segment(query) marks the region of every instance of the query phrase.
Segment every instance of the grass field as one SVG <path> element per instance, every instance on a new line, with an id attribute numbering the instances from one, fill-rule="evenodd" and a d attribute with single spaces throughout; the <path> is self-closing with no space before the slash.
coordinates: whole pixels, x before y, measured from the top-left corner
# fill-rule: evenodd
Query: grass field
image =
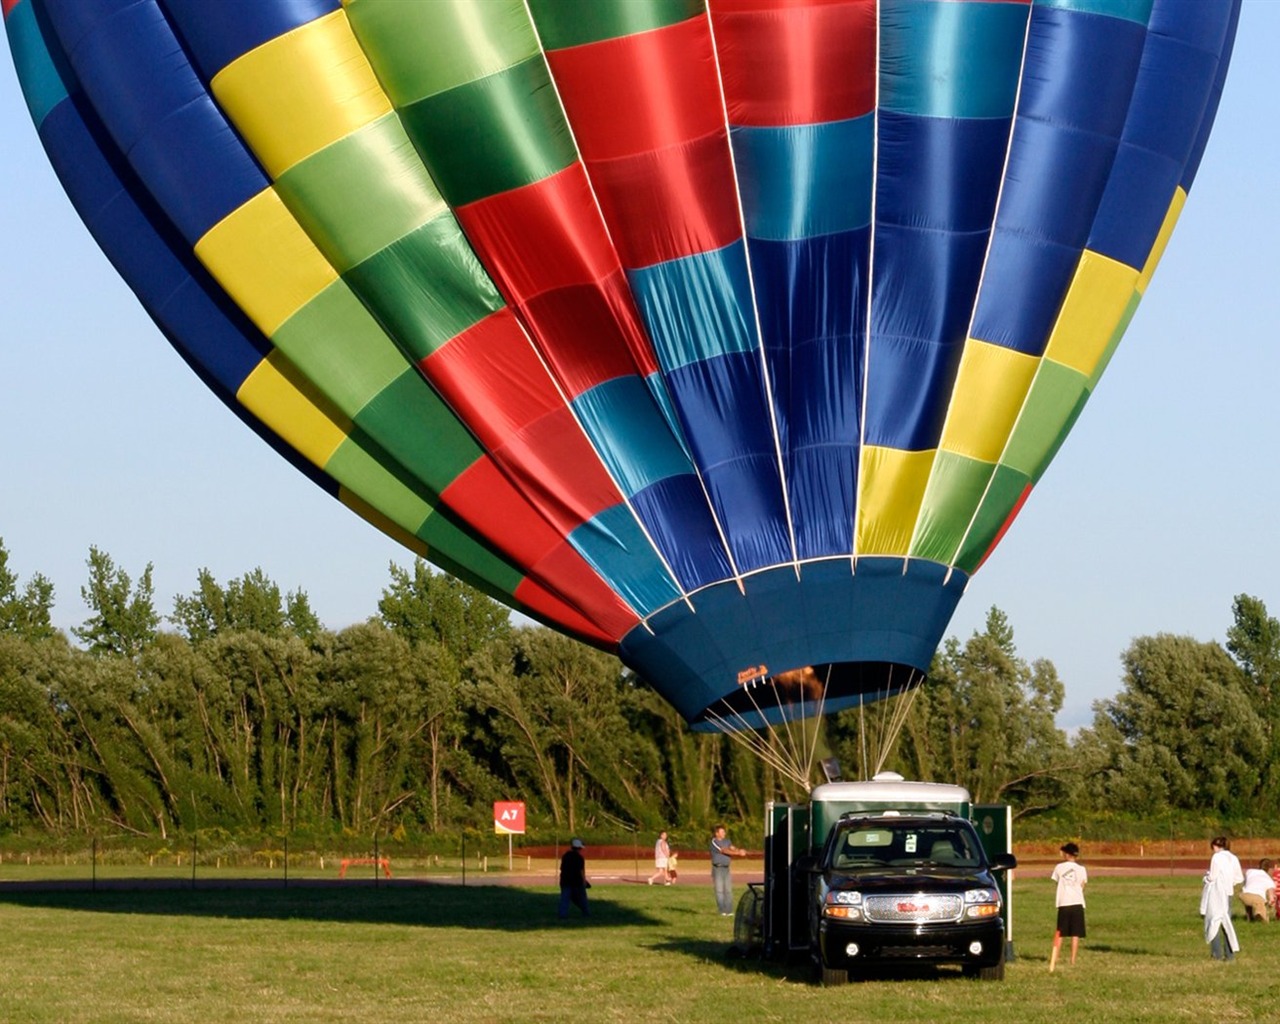
<path id="1" fill-rule="evenodd" d="M 1016 881 L 1015 957 L 1002 984 L 972 981 L 950 972 L 824 990 L 810 983 L 805 968 L 730 957 L 731 920 L 717 916 L 706 885 L 660 887 L 614 884 L 593 887 L 591 920 L 556 920 L 557 893 L 550 887 L 430 885 L 68 891 L 0 891 L 0 1022 L 84 1022 L 385 1022 L 601 1021 L 988 1022 L 1270 1021 L 1276 1017 L 1275 979 L 1280 958 L 1280 926 L 1236 924 L 1244 950 L 1233 965 L 1210 960 L 1196 913 L 1200 881 L 1193 877 L 1096 878 L 1089 887 L 1089 931 L 1078 964 L 1047 973 L 1053 890 L 1048 880 L 1027 874 Z"/>

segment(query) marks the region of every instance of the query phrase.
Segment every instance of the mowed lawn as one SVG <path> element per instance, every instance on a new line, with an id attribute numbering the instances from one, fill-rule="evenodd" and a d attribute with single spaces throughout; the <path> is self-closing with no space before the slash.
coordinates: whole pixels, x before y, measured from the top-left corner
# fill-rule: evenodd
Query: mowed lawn
<path id="1" fill-rule="evenodd" d="M 595 1021 L 984 1022 L 1271 1021 L 1279 1015 L 1280 925 L 1237 924 L 1244 950 L 1234 964 L 1212 962 L 1203 941 L 1197 909 L 1200 883 L 1195 877 L 1097 878 L 1089 886 L 1088 930 L 1078 964 L 1047 973 L 1054 888 L 1036 872 L 1015 880 L 1015 959 L 1003 983 L 983 983 L 949 971 L 824 989 L 810 983 L 806 967 L 730 957 L 731 919 L 716 916 L 707 885 L 596 884 L 590 920 L 556 920 L 556 892 L 549 887 L 414 885 L 73 892 L 0 891 L 0 1022 L 387 1022 Z"/>

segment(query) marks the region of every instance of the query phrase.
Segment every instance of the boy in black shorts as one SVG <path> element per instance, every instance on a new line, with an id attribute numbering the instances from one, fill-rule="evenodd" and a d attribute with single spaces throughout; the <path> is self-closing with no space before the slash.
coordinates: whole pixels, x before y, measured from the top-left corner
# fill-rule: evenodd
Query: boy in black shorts
<path id="1" fill-rule="evenodd" d="M 1049 966 L 1050 972 L 1054 971 L 1060 950 L 1062 938 L 1066 936 L 1071 938 L 1070 964 L 1075 964 L 1080 939 L 1085 937 L 1085 902 L 1083 889 L 1088 880 L 1087 871 L 1084 866 L 1078 863 L 1079 848 L 1075 842 L 1067 842 L 1060 849 L 1066 859 L 1054 867 L 1051 877 L 1057 884 L 1055 902 L 1057 909 L 1057 922 Z"/>

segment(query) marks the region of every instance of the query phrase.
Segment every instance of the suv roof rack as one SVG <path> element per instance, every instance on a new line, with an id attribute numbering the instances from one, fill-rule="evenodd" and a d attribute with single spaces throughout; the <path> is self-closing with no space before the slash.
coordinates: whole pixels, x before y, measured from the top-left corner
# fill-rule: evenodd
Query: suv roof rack
<path id="1" fill-rule="evenodd" d="M 879 809 L 877 810 L 860 810 L 846 811 L 840 815 L 839 821 L 862 819 L 887 818 L 904 818 L 941 820 L 954 819 L 963 821 L 967 819 L 948 811 L 928 810 L 915 810 Z"/>

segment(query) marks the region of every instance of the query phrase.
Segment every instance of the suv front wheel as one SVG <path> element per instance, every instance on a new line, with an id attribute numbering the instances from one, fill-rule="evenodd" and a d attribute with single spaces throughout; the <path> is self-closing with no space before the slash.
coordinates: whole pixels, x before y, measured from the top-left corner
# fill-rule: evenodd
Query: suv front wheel
<path id="1" fill-rule="evenodd" d="M 981 967 L 966 967 L 963 972 L 968 976 L 984 981 L 999 981 L 1004 980 L 1005 964 L 1003 956 L 999 963 L 991 966 Z"/>
<path id="2" fill-rule="evenodd" d="M 847 970 L 830 968 L 820 964 L 819 968 L 820 980 L 823 987 L 830 987 L 841 986 L 847 984 L 849 980 L 849 973 Z"/>

